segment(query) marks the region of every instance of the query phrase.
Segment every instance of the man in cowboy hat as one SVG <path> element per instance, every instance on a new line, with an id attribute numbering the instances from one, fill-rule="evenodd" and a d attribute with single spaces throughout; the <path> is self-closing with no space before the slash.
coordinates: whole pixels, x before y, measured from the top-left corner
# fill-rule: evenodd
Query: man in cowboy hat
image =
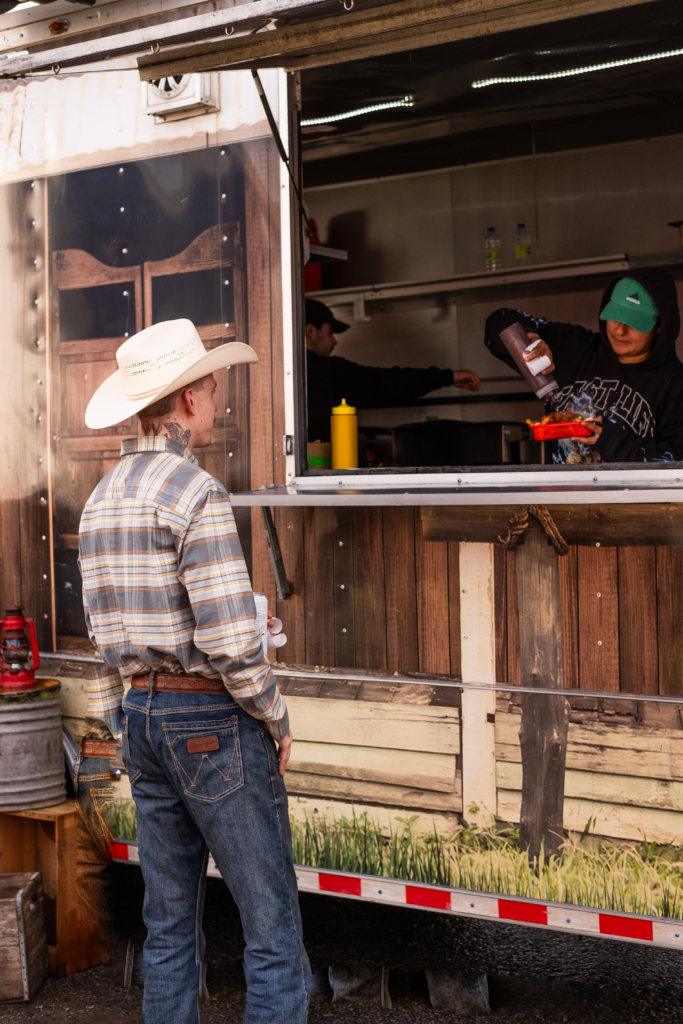
<path id="1" fill-rule="evenodd" d="M 292 740 L 286 707 L 263 652 L 252 591 L 227 494 L 222 485 L 199 467 L 190 449 L 209 445 L 216 412 L 214 372 L 232 364 L 257 361 L 256 353 L 243 343 L 229 343 L 207 352 L 190 320 L 177 320 L 148 327 L 117 349 L 118 370 L 101 385 L 86 410 L 86 424 L 94 429 L 110 426 L 138 413 L 145 436 L 123 440 L 121 462 L 105 476 L 86 503 L 80 526 L 80 561 L 88 631 L 106 666 L 90 692 L 89 715 L 123 738 L 123 754 L 136 804 L 140 861 L 145 881 L 146 971 L 143 1009 L 145 1024 L 198 1024 L 198 999 L 204 985 L 204 941 L 201 922 L 209 849 L 239 908 L 244 932 L 247 996 L 244 1024 L 305 1023 L 310 995 L 310 971 L 303 941 L 292 855 L 284 775 Z M 130 684 L 122 707 L 124 681 Z"/>

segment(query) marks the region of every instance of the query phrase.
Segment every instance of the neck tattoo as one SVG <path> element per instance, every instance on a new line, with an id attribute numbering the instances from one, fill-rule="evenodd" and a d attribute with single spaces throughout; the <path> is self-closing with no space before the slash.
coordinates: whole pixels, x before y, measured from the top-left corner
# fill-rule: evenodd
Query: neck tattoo
<path id="1" fill-rule="evenodd" d="M 163 436 L 167 438 L 171 441 L 178 444 L 184 449 L 189 446 L 192 434 L 190 429 L 183 430 L 180 424 L 176 421 L 172 421 L 163 423 L 151 422 L 144 424 L 144 432 L 145 436 L 152 436 L 156 437 Z"/>

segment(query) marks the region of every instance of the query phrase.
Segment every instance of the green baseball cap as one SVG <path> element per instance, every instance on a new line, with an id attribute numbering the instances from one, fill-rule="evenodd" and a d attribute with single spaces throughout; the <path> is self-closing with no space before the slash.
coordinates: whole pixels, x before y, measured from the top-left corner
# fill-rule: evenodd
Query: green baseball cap
<path id="1" fill-rule="evenodd" d="M 600 314 L 600 320 L 612 320 L 627 324 L 635 330 L 646 334 L 655 327 L 659 319 L 658 309 L 649 294 L 643 286 L 633 278 L 625 277 L 617 281 L 614 287 L 609 301 Z"/>

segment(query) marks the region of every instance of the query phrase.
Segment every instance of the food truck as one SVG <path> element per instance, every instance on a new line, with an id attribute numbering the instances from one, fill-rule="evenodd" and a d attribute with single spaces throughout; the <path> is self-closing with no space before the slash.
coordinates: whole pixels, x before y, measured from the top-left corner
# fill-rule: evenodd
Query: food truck
<path id="1" fill-rule="evenodd" d="M 1 598 L 35 618 L 45 672 L 61 681 L 63 720 L 77 743 L 83 734 L 87 685 L 98 665 L 84 625 L 77 558 L 79 517 L 86 499 L 138 423 L 89 431 L 83 414 L 94 389 L 116 368 L 115 349 L 141 327 L 180 316 L 194 320 L 207 349 L 233 337 L 255 348 L 259 364 L 231 368 L 219 378 L 219 411 L 211 445 L 196 456 L 228 489 L 254 588 L 281 620 L 289 642 L 271 654 L 297 737 L 286 779 L 301 890 L 673 948 L 682 948 L 680 855 L 683 844 L 683 665 L 679 635 L 683 600 L 683 468 L 678 460 L 564 463 L 528 427 L 548 411 L 517 371 L 493 357 L 484 344 L 486 318 L 499 307 L 519 308 L 544 321 L 598 326 L 602 292 L 615 278 L 658 266 L 683 280 L 681 155 L 677 81 L 683 49 L 671 1 L 574 0 L 559 7 L 536 0 L 349 2 L 159 3 L 152 11 L 128 0 L 79 4 L 57 0 L 48 7 L 24 4 L 0 16 L 2 141 L 4 435 Z M 304 297 L 324 302 L 350 330 L 339 336 L 339 354 L 361 366 L 469 369 L 483 381 L 477 394 L 445 388 L 390 408 L 378 393 L 376 406 L 358 409 L 357 467 L 309 464 Z M 128 781 L 114 774 L 101 806 L 115 859 L 136 861 Z"/>

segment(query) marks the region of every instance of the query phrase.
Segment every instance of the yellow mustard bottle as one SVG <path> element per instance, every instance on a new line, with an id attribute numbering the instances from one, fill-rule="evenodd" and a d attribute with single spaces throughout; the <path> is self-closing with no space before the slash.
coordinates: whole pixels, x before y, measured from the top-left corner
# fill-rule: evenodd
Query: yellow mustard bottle
<path id="1" fill-rule="evenodd" d="M 358 467 L 358 423 L 355 407 L 347 405 L 346 400 L 342 398 L 341 405 L 332 408 L 331 423 L 332 458 L 332 469 L 354 469 Z"/>

